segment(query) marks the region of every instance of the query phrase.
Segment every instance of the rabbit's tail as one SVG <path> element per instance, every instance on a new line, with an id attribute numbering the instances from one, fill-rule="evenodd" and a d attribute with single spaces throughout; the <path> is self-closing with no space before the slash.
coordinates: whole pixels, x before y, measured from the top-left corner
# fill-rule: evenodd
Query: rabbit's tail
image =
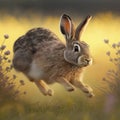
<path id="1" fill-rule="evenodd" d="M 18 71 L 25 72 L 29 71 L 30 65 L 32 61 L 32 59 L 33 53 L 31 51 L 27 51 L 23 49 L 19 49 L 15 51 L 13 59 L 13 67 Z"/>
<path id="2" fill-rule="evenodd" d="M 32 62 L 33 56 L 36 51 L 36 49 L 35 49 L 31 39 L 29 37 L 22 35 L 24 36 L 19 37 L 14 44 L 13 49 L 14 54 L 13 61 L 13 67 L 18 71 L 25 72 L 29 70 L 31 62 Z"/>
<path id="3" fill-rule="evenodd" d="M 24 36 L 24 35 L 20 37 L 15 41 L 13 48 L 13 52 L 15 53 L 16 51 L 20 49 L 24 49 L 26 51 L 30 50 L 28 51 L 30 51 L 34 54 L 36 52 L 35 45 L 33 43 L 32 39 L 27 36 Z"/>

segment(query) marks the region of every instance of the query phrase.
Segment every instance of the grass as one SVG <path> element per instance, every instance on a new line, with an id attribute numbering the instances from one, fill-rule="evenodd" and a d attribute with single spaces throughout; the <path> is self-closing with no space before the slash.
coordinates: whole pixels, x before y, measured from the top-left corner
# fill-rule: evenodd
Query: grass
<path id="1" fill-rule="evenodd" d="M 9 37 L 6 33 L 4 36 L 4 39 L 0 47 L 0 107 L 1 105 L 0 114 L 0 119 L 11 119 L 9 118 L 14 116 L 12 115 L 16 115 L 19 108 L 20 108 L 20 104 L 17 104 L 21 101 L 18 100 L 18 96 L 22 94 L 26 94 L 26 91 L 22 92 L 21 93 L 21 89 L 25 83 L 24 82 L 23 80 L 19 80 L 19 84 L 17 86 L 16 81 L 17 80 L 18 80 L 16 75 L 12 73 L 12 69 L 13 69 L 12 65 L 11 60 L 9 57 L 11 52 L 6 48 L 5 41 L 9 39 Z M 11 115 L 8 118 L 7 114 Z"/>
<path id="2" fill-rule="evenodd" d="M 29 105 L 31 104 L 16 102 L 18 103 L 12 103 L 12 105 L 10 106 L 4 106 L 4 112 L 0 113 L 1 116 L 0 117 L 1 119 L 8 120 L 11 118 L 13 120 L 34 120 L 32 119 L 39 120 L 43 120 L 41 119 L 47 120 L 51 119 L 56 120 L 62 120 L 60 119 L 67 120 L 74 120 L 72 119 L 79 120 L 79 119 L 86 120 L 115 120 L 113 119 L 118 120 L 119 118 L 119 112 L 117 111 L 110 112 L 108 115 L 104 110 L 104 102 L 99 104 L 93 103 L 95 104 L 91 104 L 84 100 L 84 101 L 79 98 L 76 101 L 74 98 L 73 104 L 68 103 L 63 101 L 55 101 L 50 104 L 51 103 L 46 103 L 42 104 L 38 103 L 33 104 Z"/>
<path id="3" fill-rule="evenodd" d="M 18 80 L 15 74 L 12 75 L 11 59 L 9 59 L 10 52 L 5 46 L 3 40 L 3 43 L 0 48 L 1 53 L 0 55 L 1 59 L 0 66 L 0 72 L 1 76 L 0 81 L 0 96 L 1 94 L 0 101 L 1 108 L 0 111 L 0 119 L 3 120 L 11 120 L 9 119 L 16 120 L 31 120 L 35 119 L 36 120 L 43 120 L 41 119 L 47 120 L 51 120 L 49 119 L 56 120 L 74 120 L 72 119 L 79 120 L 108 120 L 118 120 L 119 118 L 120 107 L 119 104 L 119 84 L 118 84 L 120 81 L 118 76 L 116 76 L 119 72 L 119 61 L 116 61 L 116 59 L 119 59 L 119 55 L 117 55 L 117 58 L 112 58 L 111 52 L 109 51 L 106 53 L 110 60 L 116 67 L 116 72 L 113 70 L 108 70 L 106 77 L 103 78 L 103 82 L 104 82 L 110 87 L 108 87 L 110 91 L 106 95 L 104 94 L 90 100 L 89 98 L 78 96 L 78 94 L 77 93 L 72 96 L 69 96 L 69 99 L 64 96 L 65 97 L 59 96 L 63 98 L 56 97 L 58 98 L 51 99 L 46 102 L 41 103 L 40 101 L 32 104 L 24 101 L 18 98 L 21 94 L 25 94 L 26 96 L 26 92 L 21 93 L 21 89 L 25 84 L 23 80 Z M 115 45 L 118 47 L 117 50 L 114 44 L 112 46 L 113 50 L 114 48 L 117 53 L 119 50 L 118 44 Z M 16 80 L 17 80 L 19 81 L 20 85 L 16 85 Z M 105 39 L 105 43 L 109 45 L 109 41 L 108 40 L 106 41 Z M 6 63 L 6 67 L 4 69 L 3 64 L 5 65 Z M 6 40 L 9 39 L 4 36 L 5 40 Z M 112 78 L 110 76 L 111 74 Z"/>
<path id="4" fill-rule="evenodd" d="M 16 84 L 17 76 L 14 74 L 12 74 L 12 70 L 13 68 L 11 63 L 11 59 L 9 59 L 10 52 L 9 50 L 5 50 L 6 48 L 6 47 L 3 43 L 0 47 L 0 104 L 6 100 L 13 100 L 17 98 L 18 94 L 26 94 L 25 90 L 23 93 L 21 93 L 20 88 L 25 84 L 23 80 L 19 80 L 19 84 L 17 86 Z M 4 36 L 5 39 L 9 39 L 7 38 Z"/>

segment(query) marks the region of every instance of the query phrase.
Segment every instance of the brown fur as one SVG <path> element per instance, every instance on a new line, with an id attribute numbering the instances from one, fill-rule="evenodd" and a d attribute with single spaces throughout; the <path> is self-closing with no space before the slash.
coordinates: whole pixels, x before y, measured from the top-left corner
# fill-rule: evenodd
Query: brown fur
<path id="1" fill-rule="evenodd" d="M 54 82 L 63 77 L 67 79 L 69 81 L 71 81 L 74 77 L 74 79 L 78 79 L 79 78 L 75 76 L 79 76 L 82 71 L 83 70 L 79 67 L 70 63 L 66 62 L 63 55 L 64 53 L 65 46 L 61 43 L 58 41 L 57 43 L 56 41 L 56 46 L 51 44 L 51 46 L 49 45 L 50 46 L 46 46 L 46 49 L 42 49 L 42 50 L 43 51 L 41 52 L 36 53 L 35 56 L 36 64 L 41 67 L 42 65 L 42 68 L 45 73 L 44 78 L 42 78 L 46 81 L 44 82 L 50 83 Z M 47 49 L 51 48 L 51 50 L 49 50 L 49 54 L 50 54 L 49 56 L 47 51 L 46 53 L 47 47 L 49 48 Z M 40 50 L 37 51 L 40 51 L 41 50 L 40 48 Z M 44 54 L 42 53 L 42 52 L 44 52 Z"/>
<path id="2" fill-rule="evenodd" d="M 89 50 L 89 46 L 84 42 L 78 40 L 75 36 L 80 37 L 82 32 L 83 31 L 78 32 L 79 30 L 83 30 L 83 28 L 88 22 L 90 18 L 91 17 L 87 17 L 81 24 L 77 29 L 77 32 L 75 32 L 73 23 L 72 22 L 71 18 L 67 15 L 64 14 L 61 18 L 61 22 L 60 26 L 61 28 L 61 32 L 65 35 L 66 41 L 66 45 L 63 44 L 56 35 L 49 30 L 48 29 L 40 28 L 36 28 L 29 31 L 24 35 L 17 40 L 14 45 L 14 53 L 13 64 L 15 69 L 24 73 L 29 79 L 35 83 L 44 95 L 53 95 L 53 90 L 52 90 L 46 85 L 52 83 L 57 82 L 63 85 L 68 91 L 72 91 L 77 87 L 81 89 L 84 92 L 90 97 L 94 96 L 92 90 L 89 86 L 84 84 L 82 80 L 82 74 L 84 67 L 88 66 L 91 60 Z"/>

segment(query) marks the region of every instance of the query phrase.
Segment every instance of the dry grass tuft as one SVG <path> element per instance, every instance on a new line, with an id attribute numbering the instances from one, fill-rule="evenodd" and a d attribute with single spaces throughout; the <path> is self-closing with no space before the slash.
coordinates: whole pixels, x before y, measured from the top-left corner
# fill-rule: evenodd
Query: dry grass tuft
<path id="1" fill-rule="evenodd" d="M 18 95 L 23 94 L 26 94 L 26 91 L 25 91 L 22 93 L 20 92 L 20 88 L 25 85 L 24 81 L 22 80 L 18 80 L 20 81 L 19 85 L 16 85 L 17 76 L 13 74 L 12 73 L 12 69 L 13 69 L 12 65 L 11 60 L 9 57 L 11 53 L 10 50 L 7 49 L 5 43 L 5 41 L 9 39 L 9 35 L 5 34 L 4 37 L 4 39 L 1 45 L 0 46 L 0 103 L 1 105 L 4 101 L 5 104 L 5 101 L 15 100 L 18 96 Z"/>

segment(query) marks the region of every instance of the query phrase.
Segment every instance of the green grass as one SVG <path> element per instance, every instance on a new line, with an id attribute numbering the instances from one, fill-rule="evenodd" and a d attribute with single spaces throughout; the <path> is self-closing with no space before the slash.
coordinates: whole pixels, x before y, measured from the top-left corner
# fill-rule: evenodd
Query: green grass
<path id="1" fill-rule="evenodd" d="M 112 110 L 107 113 L 106 111 L 105 113 L 105 106 L 106 100 L 105 102 L 105 97 L 99 98 L 97 98 L 94 103 L 92 102 L 94 101 L 90 102 L 92 100 L 86 99 L 82 99 L 81 97 L 77 97 L 72 98 L 71 102 L 67 101 L 68 100 L 63 99 L 63 101 L 56 99 L 49 103 L 43 103 L 41 104 L 40 102 L 38 103 L 31 104 L 20 101 L 9 102 L 2 105 L 0 111 L 0 119 L 3 120 L 42 120 L 74 120 L 97 120 L 119 120 L 120 104 L 118 107 L 118 103 L 117 103 Z"/>

